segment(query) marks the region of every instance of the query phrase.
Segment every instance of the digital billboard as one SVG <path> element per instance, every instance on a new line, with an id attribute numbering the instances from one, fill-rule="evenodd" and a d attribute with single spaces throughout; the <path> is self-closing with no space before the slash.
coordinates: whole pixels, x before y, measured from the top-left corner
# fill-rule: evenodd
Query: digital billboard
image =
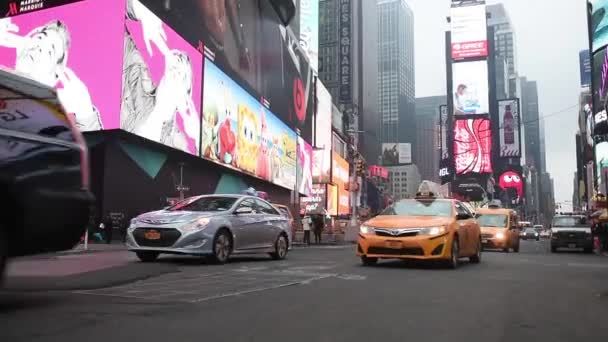
<path id="1" fill-rule="evenodd" d="M 331 216 L 338 216 L 339 212 L 338 207 L 339 197 L 339 193 L 338 186 L 329 184 L 327 186 L 327 214 Z"/>
<path id="2" fill-rule="evenodd" d="M 337 186 L 338 196 L 338 215 L 342 215 L 350 213 L 350 200 L 349 191 L 346 189 L 349 182 L 350 173 L 349 163 L 339 155 L 332 151 L 332 183 Z"/>
<path id="3" fill-rule="evenodd" d="M 596 135 L 608 133 L 608 116 L 606 111 L 608 96 L 608 57 L 607 48 L 605 47 L 596 52 L 593 57 L 593 88 L 592 103 L 593 113 L 594 135 Z"/>
<path id="4" fill-rule="evenodd" d="M 283 26 L 271 2 L 267 0 L 258 0 L 238 1 L 238 7 L 236 1 L 212 1 L 196 0 L 190 1 L 168 0 L 140 0 L 191 44 L 204 52 L 206 57 L 249 93 L 269 106 L 267 107 L 293 130 L 300 129 L 305 140 L 311 142 L 312 112 L 306 108 L 312 103 L 313 89 L 313 72 L 303 51 L 300 47 L 300 42 L 290 28 Z"/>
<path id="5" fill-rule="evenodd" d="M 371 165 L 369 168 L 369 174 L 372 176 L 378 177 L 384 179 L 388 179 L 389 177 L 389 172 L 387 168 L 377 165 Z"/>
<path id="6" fill-rule="evenodd" d="M 449 158 L 448 137 L 448 118 L 447 105 L 441 105 L 439 109 L 440 116 L 439 119 L 440 131 L 439 129 L 440 135 L 440 150 L 441 160 L 445 160 Z"/>
<path id="7" fill-rule="evenodd" d="M 600 190 L 600 192 L 607 190 L 606 185 L 608 182 L 608 142 L 603 141 L 596 144 L 595 149 L 595 156 L 596 174 L 598 187 Z"/>
<path id="8" fill-rule="evenodd" d="M 580 83 L 581 87 L 587 87 L 591 86 L 591 59 L 590 55 L 589 50 L 583 50 L 579 52 L 579 57 L 580 79 Z"/>
<path id="9" fill-rule="evenodd" d="M 4 2 L 8 8 L 0 13 L 0 17 L 11 15 L 0 20 L 0 65 L 12 69 L 37 81 L 57 89 L 58 95 L 66 110 L 75 116 L 76 125 L 83 131 L 120 128 L 120 118 L 121 74 L 123 65 L 124 25 L 125 3 L 114 2 L 110 6 L 106 0 L 88 0 L 86 1 L 45 1 L 44 3 Z"/>
<path id="10" fill-rule="evenodd" d="M 486 22 L 486 5 L 477 3 L 473 5 L 453 7 L 451 9 L 450 19 L 451 25 L 451 54 L 453 59 L 459 59 L 475 57 L 484 57 L 488 55 L 487 29 Z"/>
<path id="11" fill-rule="evenodd" d="M 305 196 L 311 196 L 313 187 L 312 167 L 313 163 L 313 147 L 309 144 L 302 138 L 298 136 L 297 141 L 298 141 L 297 148 L 298 148 L 297 155 L 297 184 L 299 193 Z"/>
<path id="12" fill-rule="evenodd" d="M 332 99 L 331 95 L 320 80 L 317 79 L 316 84 L 317 112 L 315 118 L 315 133 L 314 138 L 315 146 L 319 149 L 321 149 L 322 157 L 324 161 L 330 161 L 331 157 L 332 143 Z"/>
<path id="13" fill-rule="evenodd" d="M 499 178 L 499 185 L 503 190 L 508 191 L 509 189 L 513 189 L 519 199 L 522 199 L 524 195 L 524 183 L 523 178 L 521 174 L 513 170 L 509 170 L 501 174 Z"/>
<path id="14" fill-rule="evenodd" d="M 296 169 L 297 137 L 295 133 L 273 114 L 210 61 L 206 59 L 205 63 L 203 99 L 203 119 L 201 139 L 201 156 L 207 159 L 223 165 L 257 177 L 288 189 L 295 189 L 296 183 Z"/>
<path id="15" fill-rule="evenodd" d="M 317 214 L 324 215 L 327 209 L 327 186 L 324 184 L 313 184 L 312 189 L 311 195 L 307 197 L 303 197 L 300 199 L 301 213 L 307 215 L 313 214 Z"/>
<path id="16" fill-rule="evenodd" d="M 520 120 L 519 103 L 518 99 L 509 99 L 505 100 L 499 100 L 498 105 L 499 123 L 500 127 L 499 132 L 499 153 L 500 157 L 508 157 L 510 158 L 521 157 Z"/>
<path id="17" fill-rule="evenodd" d="M 325 150 L 317 149 L 313 149 L 313 183 L 317 184 L 325 183 L 329 183 L 331 180 L 331 152 L 327 154 Z"/>
<path id="18" fill-rule="evenodd" d="M 592 8 L 591 25 L 592 45 L 592 49 L 593 53 L 597 52 L 600 49 L 608 45 L 608 0 L 591 0 Z"/>
<path id="19" fill-rule="evenodd" d="M 319 22 L 319 0 L 300 0 L 299 3 L 300 27 L 300 45 L 305 52 L 309 59 L 312 70 L 318 70 L 318 40 L 319 36 L 318 32 Z"/>
<path id="20" fill-rule="evenodd" d="M 412 151 L 410 143 L 382 143 L 382 161 L 384 166 L 392 166 L 412 163 Z"/>
<path id="21" fill-rule="evenodd" d="M 124 61 L 122 77 L 122 98 L 120 120 L 122 129 L 148 139 L 199 156 L 201 111 L 201 94 L 203 67 L 203 55 L 180 36 L 138 0 L 128 0 L 124 39 Z"/>
<path id="22" fill-rule="evenodd" d="M 456 172 L 459 175 L 475 173 L 479 174 L 492 172 L 491 152 L 492 148 L 492 137 L 489 119 L 466 119 L 464 120 L 456 120 L 454 124 L 454 160 Z"/>
<path id="23" fill-rule="evenodd" d="M 462 62 L 452 64 L 452 88 L 454 92 L 453 99 L 454 115 L 464 115 L 485 114 L 489 113 L 489 97 L 488 74 L 488 65 L 486 60 L 480 60 L 482 61 Z"/>

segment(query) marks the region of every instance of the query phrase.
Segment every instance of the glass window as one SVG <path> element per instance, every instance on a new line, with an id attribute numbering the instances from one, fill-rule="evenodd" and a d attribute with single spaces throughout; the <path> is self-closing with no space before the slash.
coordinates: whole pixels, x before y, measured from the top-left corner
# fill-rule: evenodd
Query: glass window
<path id="1" fill-rule="evenodd" d="M 225 211 L 231 209 L 237 199 L 236 197 L 210 196 L 203 197 L 194 197 L 185 200 L 166 210 L 173 211 L 193 211 L 202 212 L 209 211 L 207 212 Z"/>
<path id="2" fill-rule="evenodd" d="M 398 202 L 397 202 L 383 212 L 382 215 L 393 215 L 416 216 L 429 216 L 450 217 L 452 214 L 452 202 L 443 200 L 403 200 Z"/>
<path id="3" fill-rule="evenodd" d="M 251 208 L 254 213 L 257 212 L 257 208 L 253 199 L 245 199 L 239 204 L 239 208 L 241 208 L 246 207 Z"/>
<path id="4" fill-rule="evenodd" d="M 508 220 L 507 219 L 507 215 L 501 214 L 481 214 L 477 219 L 478 222 L 480 226 L 485 227 L 501 227 L 499 228 L 507 227 Z"/>
<path id="5" fill-rule="evenodd" d="M 256 203 L 261 212 L 267 214 L 276 215 L 280 214 L 276 211 L 276 209 L 266 202 L 260 200 L 256 200 Z"/>

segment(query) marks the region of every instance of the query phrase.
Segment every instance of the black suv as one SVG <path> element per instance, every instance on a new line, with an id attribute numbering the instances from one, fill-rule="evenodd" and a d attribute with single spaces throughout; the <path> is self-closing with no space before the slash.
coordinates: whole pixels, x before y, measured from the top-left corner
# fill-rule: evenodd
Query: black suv
<path id="1" fill-rule="evenodd" d="M 0 69 L 0 241 L 0 280 L 3 273 L 7 258 L 33 254 L 71 249 L 78 243 L 87 226 L 93 197 L 88 188 L 89 176 L 86 145 L 81 134 L 76 127 L 72 116 L 65 113 L 54 90 L 15 73 Z"/>
<path id="2" fill-rule="evenodd" d="M 577 215 L 558 215 L 553 218 L 551 230 L 551 251 L 556 252 L 558 248 L 566 248 L 570 249 L 577 248 L 583 248 L 585 253 L 593 253 L 593 240 L 590 222 L 589 222 L 585 216 Z"/>

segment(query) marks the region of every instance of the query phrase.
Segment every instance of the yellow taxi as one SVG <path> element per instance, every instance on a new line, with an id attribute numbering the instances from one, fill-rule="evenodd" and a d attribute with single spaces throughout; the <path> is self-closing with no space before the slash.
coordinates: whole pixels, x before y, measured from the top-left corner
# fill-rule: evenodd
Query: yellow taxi
<path id="1" fill-rule="evenodd" d="M 488 208 L 482 208 L 477 210 L 477 220 L 481 228 L 482 246 L 489 249 L 500 249 L 508 253 L 511 249 L 515 252 L 519 252 L 519 238 L 518 217 L 516 211 L 510 209 L 506 209 L 495 206 L 491 206 Z"/>
<path id="2" fill-rule="evenodd" d="M 362 263 L 367 266 L 376 264 L 379 259 L 417 259 L 442 261 L 452 268 L 456 268 L 461 258 L 466 257 L 473 263 L 480 263 L 482 249 L 480 228 L 472 212 L 460 200 L 439 198 L 429 189 L 431 188 L 423 181 L 415 198 L 397 201 L 378 216 L 362 224 L 358 238 L 357 254 L 361 259 Z"/>

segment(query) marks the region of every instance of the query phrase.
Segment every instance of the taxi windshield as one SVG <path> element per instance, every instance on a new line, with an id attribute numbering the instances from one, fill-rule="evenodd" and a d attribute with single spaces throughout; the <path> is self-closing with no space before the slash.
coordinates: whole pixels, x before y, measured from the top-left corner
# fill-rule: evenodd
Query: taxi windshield
<path id="1" fill-rule="evenodd" d="M 507 227 L 507 215 L 501 214 L 481 214 L 477 219 L 478 222 L 481 227 L 501 227 L 499 228 Z"/>
<path id="2" fill-rule="evenodd" d="M 397 202 L 392 206 L 386 209 L 381 215 L 392 215 L 415 216 L 429 216 L 448 217 L 452 216 L 452 203 L 448 201 L 418 200 L 404 200 Z"/>

